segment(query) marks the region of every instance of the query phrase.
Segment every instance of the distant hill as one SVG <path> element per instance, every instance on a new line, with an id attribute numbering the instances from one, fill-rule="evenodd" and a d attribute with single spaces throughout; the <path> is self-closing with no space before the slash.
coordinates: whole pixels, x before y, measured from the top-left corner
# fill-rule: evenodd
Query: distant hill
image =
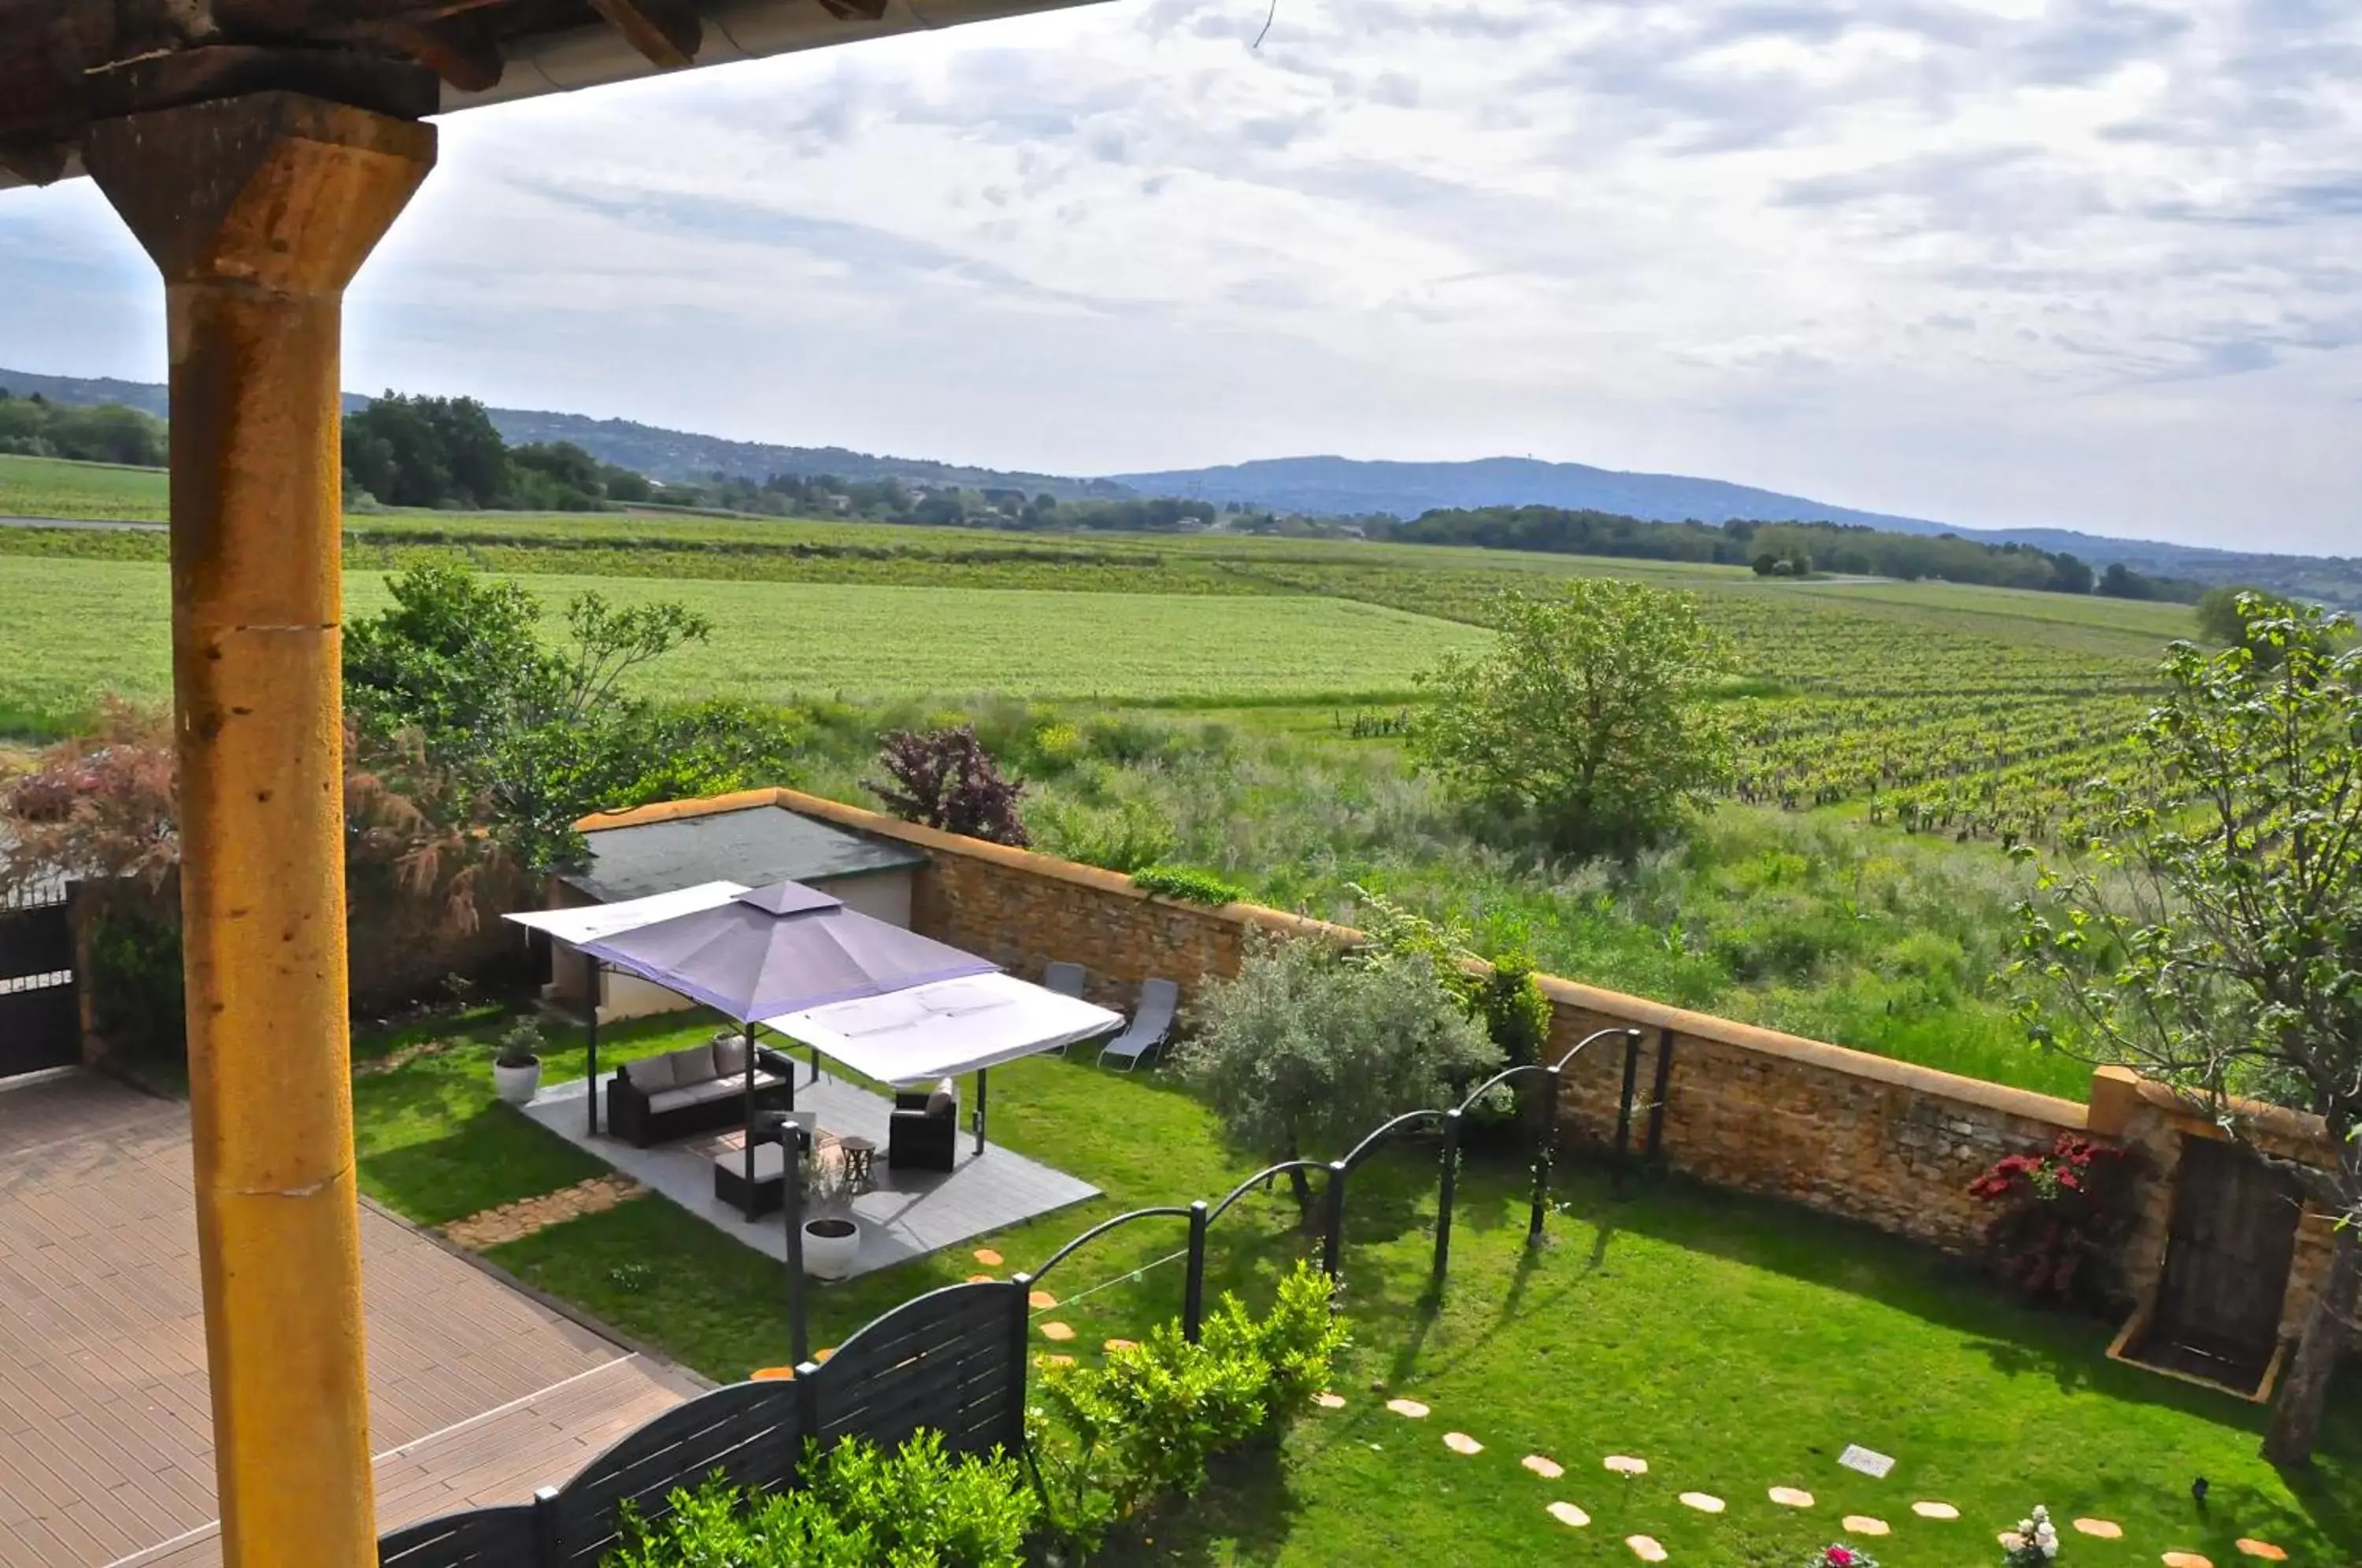
<path id="1" fill-rule="evenodd" d="M 555 412 L 489 408 L 486 413 L 509 444 L 570 441 L 599 458 L 671 483 L 707 480 L 716 472 L 760 480 L 777 473 L 827 474 L 855 482 L 897 478 L 907 483 L 1053 493 L 1061 500 L 1130 498 L 1134 492 L 1113 481 L 998 470 L 919 459 L 874 456 L 839 447 L 815 448 L 746 442 L 656 427 L 630 421 Z M 20 397 L 39 393 L 53 402 L 73 404 L 117 403 L 164 416 L 168 390 L 160 385 L 102 378 L 59 377 L 0 369 L 0 387 Z M 367 406 L 369 396 L 347 392 L 343 404 L 348 412 Z"/>
<path id="2" fill-rule="evenodd" d="M 1529 504 L 1604 512 L 1650 521 L 1827 521 L 1920 534 L 1963 532 L 1937 523 L 1871 513 L 1714 480 L 1611 470 L 1584 465 L 1507 458 L 1434 463 L 1360 460 L 1326 456 L 1261 460 L 1213 468 L 1112 476 L 1120 482 L 1144 493 L 1175 495 L 1318 515 L 1352 516 L 1385 513 L 1407 520 L 1430 510 Z"/>
<path id="3" fill-rule="evenodd" d="M 1430 463 L 1349 459 L 1332 456 L 1279 458 L 1200 469 L 1076 478 L 1006 471 L 853 451 L 745 442 L 573 414 L 491 408 L 489 416 L 510 443 L 570 441 L 601 458 L 670 482 L 695 481 L 718 472 L 760 480 L 775 473 L 829 474 L 855 481 L 896 478 L 911 484 L 1048 492 L 1063 501 L 1164 496 L 1321 516 L 1391 515 L 1408 520 L 1430 510 L 1525 504 L 1588 509 L 1651 521 L 1827 522 L 2070 552 L 2100 567 L 2117 562 L 2147 574 L 2219 583 L 2249 582 L 2351 607 L 2362 607 L 2362 560 L 2246 553 L 2152 541 L 2127 540 L 2057 528 L 1983 530 L 1869 512 L 1720 480 L 1507 458 Z M 0 388 L 70 403 L 121 403 L 162 415 L 167 400 L 163 386 L 116 380 L 49 376 L 0 369 Z M 348 392 L 347 408 L 364 406 L 367 397 Z"/>

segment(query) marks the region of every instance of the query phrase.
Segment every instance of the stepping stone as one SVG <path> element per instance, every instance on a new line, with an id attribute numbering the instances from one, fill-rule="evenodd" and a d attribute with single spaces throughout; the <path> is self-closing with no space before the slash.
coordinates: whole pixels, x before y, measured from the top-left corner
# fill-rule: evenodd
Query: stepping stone
<path id="1" fill-rule="evenodd" d="M 1555 1501 L 1548 1505 L 1546 1511 L 1554 1518 L 1570 1528 L 1584 1528 L 1591 1522 L 1590 1518 L 1584 1510 L 1570 1502 Z"/>
<path id="2" fill-rule="evenodd" d="M 1472 1456 L 1484 1451 L 1482 1443 L 1469 1435 L 1456 1431 L 1445 1434 L 1443 1441 L 1445 1446 L 1456 1453 L 1465 1456 Z"/>
<path id="3" fill-rule="evenodd" d="M 1604 1467 L 1611 1472 L 1629 1476 L 1635 1476 L 1647 1474 L 1649 1467 L 1645 1459 L 1626 1455 L 1617 1454 L 1608 1456 L 1603 1462 Z"/>
<path id="4" fill-rule="evenodd" d="M 2005 1551 L 2017 1551 L 2023 1550 L 2026 1544 L 2025 1539 L 2014 1530 L 2000 1532 L 1996 1539 Z"/>
<path id="5" fill-rule="evenodd" d="M 2211 1561 L 2202 1555 L 2191 1552 L 2176 1551 L 2164 1553 L 2161 1560 L 2166 1568 L 2213 1568 Z"/>
<path id="6" fill-rule="evenodd" d="M 1845 1531 L 1858 1535 L 1882 1537 L 1891 1534 L 1891 1528 L 1886 1521 L 1870 1516 L 1848 1515 L 1841 1519 L 1841 1527 Z"/>
<path id="7" fill-rule="evenodd" d="M 1054 1320 L 1043 1323 L 1038 1327 L 1044 1337 L 1054 1342 L 1063 1342 L 1073 1340 L 1075 1332 L 1072 1327 L 1063 1322 Z"/>
<path id="8" fill-rule="evenodd" d="M 1347 1402 L 1342 1397 L 1330 1392 L 1324 1392 L 1316 1396 L 1315 1403 L 1320 1408 L 1328 1409 L 1337 1409 L 1343 1408 Z"/>
<path id="9" fill-rule="evenodd" d="M 997 1268 L 1002 1266 L 1005 1260 L 1001 1254 L 993 1249 L 981 1248 L 976 1250 L 973 1254 L 977 1263 L 988 1268 Z"/>
<path id="10" fill-rule="evenodd" d="M 1668 1554 L 1665 1548 L 1653 1538 L 1646 1535 L 1634 1535 L 1627 1538 L 1626 1544 L 1639 1559 L 1647 1562 L 1661 1562 L 1667 1560 Z"/>
<path id="11" fill-rule="evenodd" d="M 1559 1479 L 1564 1474 L 1563 1467 L 1554 1461 L 1538 1454 L 1532 1454 L 1525 1457 L 1521 1463 L 1524 1468 L 1545 1479 Z"/>
<path id="12" fill-rule="evenodd" d="M 1712 1495 L 1695 1491 L 1688 1491 L 1679 1495 L 1678 1501 L 1689 1507 L 1706 1514 L 1719 1514 L 1725 1511 L 1727 1506 L 1724 1500 Z"/>
<path id="13" fill-rule="evenodd" d="M 986 1273 L 979 1273 L 967 1275 L 965 1282 L 970 1284 L 989 1283 L 995 1282 L 995 1276 Z"/>
<path id="14" fill-rule="evenodd" d="M 1054 1309 L 1058 1304 L 1057 1297 L 1045 1291 L 1037 1289 L 1029 1292 L 1028 1302 L 1029 1308 L 1035 1309 Z"/>
<path id="15" fill-rule="evenodd" d="M 2103 1540 L 2120 1540 L 2124 1533 L 2122 1527 L 2115 1522 L 2104 1519 L 2078 1518 L 2072 1521 L 2073 1529 L 2083 1534 Z"/>
<path id="16" fill-rule="evenodd" d="M 2235 1547 L 2243 1554 L 2266 1561 L 2276 1562 L 2285 1561 L 2288 1555 L 2284 1550 L 2271 1543 L 2254 1539 L 2243 1538 L 2235 1541 Z"/>
<path id="17" fill-rule="evenodd" d="M 1911 1505 L 1914 1514 L 1925 1519 L 1946 1521 L 1956 1520 L 1960 1517 L 1957 1507 L 1939 1501 L 1917 1501 Z"/>
<path id="18" fill-rule="evenodd" d="M 1387 1401 L 1385 1408 L 1394 1413 L 1410 1419 L 1423 1419 L 1429 1414 L 1429 1408 L 1427 1405 L 1412 1399 L 1398 1397 Z"/>
<path id="19" fill-rule="evenodd" d="M 1138 1348 L 1136 1342 L 1125 1338 L 1109 1338 L 1103 1342 L 1103 1352 L 1111 1353 Z"/>
<path id="20" fill-rule="evenodd" d="M 826 1364 L 836 1353 L 836 1346 L 821 1348 L 812 1353 L 812 1359 L 815 1364 Z"/>
<path id="21" fill-rule="evenodd" d="M 1775 1504 L 1791 1508 L 1806 1509 L 1815 1507 L 1815 1498 L 1809 1492 L 1783 1485 L 1771 1488 L 1768 1494 L 1770 1500 Z"/>
<path id="22" fill-rule="evenodd" d="M 750 1374 L 749 1381 L 793 1381 L 795 1374 L 791 1366 L 774 1366 L 756 1369 Z"/>

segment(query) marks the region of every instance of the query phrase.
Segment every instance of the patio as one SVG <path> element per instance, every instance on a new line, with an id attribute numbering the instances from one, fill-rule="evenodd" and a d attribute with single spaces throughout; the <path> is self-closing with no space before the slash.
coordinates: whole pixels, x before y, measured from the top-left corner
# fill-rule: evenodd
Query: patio
<path id="1" fill-rule="evenodd" d="M 951 1172 L 889 1169 L 886 1160 L 891 1102 L 826 1073 L 813 1082 L 805 1068 L 795 1086 L 798 1108 L 817 1112 L 824 1134 L 866 1139 L 877 1148 L 870 1188 L 852 1197 L 850 1208 L 862 1225 L 861 1247 L 850 1277 L 886 1268 L 1100 1196 L 1098 1187 L 988 1141 L 980 1154 L 966 1134 L 957 1138 Z M 583 1099 L 589 1080 L 578 1077 L 544 1088 L 523 1110 L 532 1121 L 696 1215 L 735 1241 L 777 1261 L 786 1260 L 786 1229 L 777 1210 L 750 1223 L 735 1206 L 715 1198 L 710 1139 L 693 1139 L 640 1149 L 603 1130 L 590 1134 Z"/>

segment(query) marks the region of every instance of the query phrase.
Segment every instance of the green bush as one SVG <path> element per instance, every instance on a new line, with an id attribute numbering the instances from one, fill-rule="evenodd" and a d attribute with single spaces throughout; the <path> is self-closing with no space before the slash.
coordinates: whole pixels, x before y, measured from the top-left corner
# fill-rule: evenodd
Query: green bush
<path id="1" fill-rule="evenodd" d="M 1131 872 L 1132 885 L 1148 893 L 1179 901 L 1215 906 L 1243 900 L 1247 891 L 1209 871 L 1188 867 L 1152 865 Z"/>
<path id="2" fill-rule="evenodd" d="M 1272 1312 L 1258 1319 L 1227 1293 L 1206 1320 L 1199 1343 L 1187 1342 L 1176 1323 L 1163 1323 L 1138 1345 L 1114 1350 L 1098 1369 L 1072 1364 L 1045 1367 L 1037 1382 L 1039 1403 L 1029 1414 L 1029 1441 L 1050 1531 L 1082 1551 L 1095 1551 L 1109 1526 L 1161 1498 L 1195 1496 L 1205 1485 L 1212 1458 L 1283 1427 L 1305 1411 L 1328 1381 L 1333 1358 L 1350 1342 L 1346 1325 L 1333 1311 L 1333 1288 L 1326 1275 L 1302 1263 L 1282 1284 Z"/>
<path id="3" fill-rule="evenodd" d="M 95 999 L 97 1031 L 135 1059 L 163 1063 L 182 1062 L 186 1056 L 183 977 L 181 935 L 177 922 L 118 902 L 95 918 L 89 944 L 87 992 Z"/>
<path id="4" fill-rule="evenodd" d="M 1048 801 L 1036 807 L 1029 821 L 1039 848 L 1065 858 L 1129 875 L 1157 865 L 1176 846 L 1174 826 L 1150 804 L 1127 799 L 1110 810 L 1100 810 L 1070 802 Z"/>
<path id="5" fill-rule="evenodd" d="M 898 1568 L 1018 1568 L 1041 1507 L 1016 1461 L 1001 1454 L 953 1458 L 944 1454 L 939 1434 L 923 1430 L 889 1455 L 863 1440 L 848 1439 L 825 1451 L 808 1441 L 800 1489 L 778 1493 L 741 1490 L 717 1474 L 693 1493 L 677 1489 L 668 1500 L 672 1511 L 652 1524 L 626 1509 L 624 1544 L 602 1560 L 602 1568 L 866 1568 L 885 1562 Z"/>

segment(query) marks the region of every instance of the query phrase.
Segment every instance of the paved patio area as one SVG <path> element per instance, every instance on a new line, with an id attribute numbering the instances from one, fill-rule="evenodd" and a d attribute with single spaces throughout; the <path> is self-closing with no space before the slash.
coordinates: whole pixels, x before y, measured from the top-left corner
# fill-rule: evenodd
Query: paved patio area
<path id="1" fill-rule="evenodd" d="M 895 1264 L 1098 1196 L 1095 1187 L 988 1142 L 979 1155 L 964 1124 L 952 1173 L 889 1170 L 885 1154 L 890 1101 L 827 1075 L 813 1084 L 799 1073 L 797 1107 L 816 1111 L 824 1132 L 867 1138 L 876 1144 L 875 1187 L 852 1200 L 863 1232 L 855 1275 Z M 546 1087 L 526 1110 L 526 1115 L 749 1246 L 783 1262 L 786 1251 L 785 1225 L 778 1211 L 749 1224 L 737 1209 L 713 1198 L 711 1160 L 680 1143 L 642 1150 L 615 1138 L 587 1132 L 586 1080 L 578 1078 Z"/>
<path id="2" fill-rule="evenodd" d="M 185 1107 L 80 1073 L 0 1090 L 0 1568 L 196 1567 L 215 1561 L 213 1463 Z M 600 1447 L 701 1386 L 687 1374 L 642 1358 L 511 1288 L 404 1224 L 365 1206 L 361 1224 L 380 1521 L 386 1528 L 469 1505 L 526 1499 L 536 1486 L 563 1481 Z"/>

